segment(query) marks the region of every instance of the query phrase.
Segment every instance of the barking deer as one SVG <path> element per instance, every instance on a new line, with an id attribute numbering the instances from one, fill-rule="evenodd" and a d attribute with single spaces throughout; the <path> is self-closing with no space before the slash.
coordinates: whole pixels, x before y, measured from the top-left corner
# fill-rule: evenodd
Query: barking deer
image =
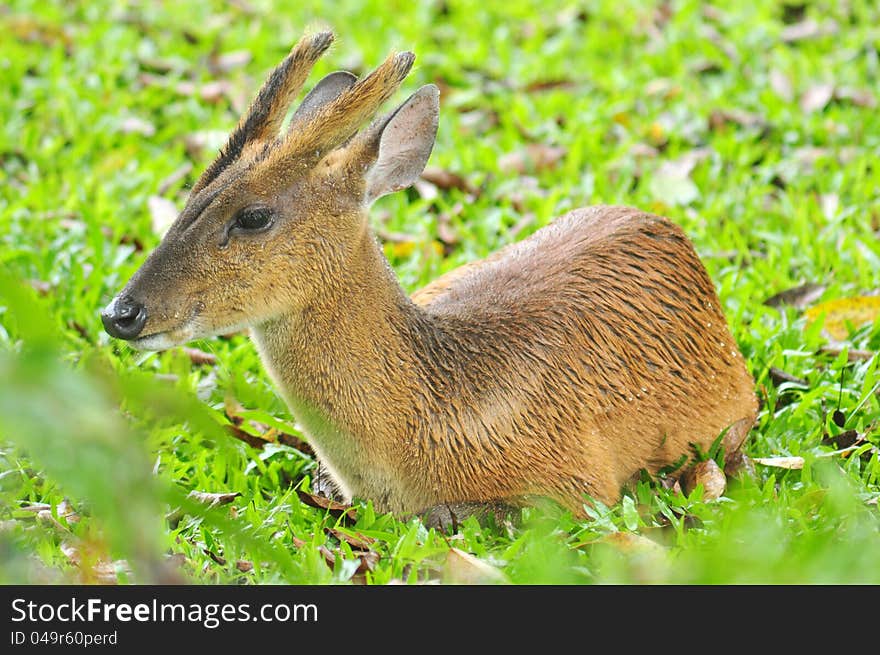
<path id="1" fill-rule="evenodd" d="M 314 63 L 333 41 L 332 33 L 305 35 L 271 73 L 217 157 L 193 187 L 185 207 L 159 245 L 101 315 L 107 332 L 139 349 L 159 350 L 248 327 L 265 367 L 344 498 L 370 499 L 380 511 L 422 512 L 432 520 L 519 505 L 536 496 L 550 497 L 581 516 L 589 497 L 613 504 L 624 484 L 642 469 L 654 472 L 679 460 L 696 444 L 706 450 L 724 431 L 727 451 L 738 450 L 757 414 L 754 384 L 728 328 L 712 283 L 684 232 L 667 219 L 626 207 L 597 206 L 571 211 L 524 240 L 449 273 L 407 297 L 368 226 L 368 207 L 380 196 L 412 185 L 429 159 L 438 125 L 439 93 L 434 85 L 423 86 L 392 112 L 364 126 L 401 85 L 415 58 L 410 52 L 394 54 L 362 80 L 343 70 L 324 77 L 305 97 L 283 131 L 282 122 Z"/>

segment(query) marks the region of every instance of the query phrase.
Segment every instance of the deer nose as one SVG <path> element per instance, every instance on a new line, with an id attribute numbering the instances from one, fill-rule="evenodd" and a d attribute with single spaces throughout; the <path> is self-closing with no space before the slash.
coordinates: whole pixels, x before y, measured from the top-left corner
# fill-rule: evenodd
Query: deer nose
<path id="1" fill-rule="evenodd" d="M 134 339 L 142 330 L 146 322 L 147 314 L 145 306 L 129 297 L 117 297 L 102 311 L 101 318 L 106 332 L 112 336 L 127 340 Z"/>

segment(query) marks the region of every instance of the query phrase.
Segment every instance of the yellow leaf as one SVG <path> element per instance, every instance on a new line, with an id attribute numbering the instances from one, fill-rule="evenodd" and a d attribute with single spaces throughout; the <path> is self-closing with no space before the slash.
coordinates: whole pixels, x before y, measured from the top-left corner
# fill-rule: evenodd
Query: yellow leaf
<path id="1" fill-rule="evenodd" d="M 859 296 L 859 297 L 836 299 L 813 306 L 804 313 L 809 325 L 825 314 L 825 320 L 823 326 L 825 331 L 834 339 L 840 341 L 845 340 L 849 334 L 849 326 L 856 329 L 873 322 L 880 316 L 880 296 Z"/>

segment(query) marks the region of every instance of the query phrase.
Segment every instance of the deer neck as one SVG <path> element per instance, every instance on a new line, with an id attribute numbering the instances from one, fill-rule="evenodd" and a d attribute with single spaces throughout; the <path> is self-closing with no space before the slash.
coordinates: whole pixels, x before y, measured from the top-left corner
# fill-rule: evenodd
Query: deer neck
<path id="1" fill-rule="evenodd" d="M 290 311 L 253 328 L 253 335 L 263 362 L 298 421 L 321 452 L 323 442 L 381 440 L 382 433 L 395 429 L 395 422 L 406 418 L 405 403 L 410 402 L 418 383 L 414 337 L 428 324 L 421 312 L 406 296 L 369 229 L 365 228 L 350 251 L 344 274 L 312 306 Z M 352 444 L 326 443 L 330 450 L 346 449 Z"/>

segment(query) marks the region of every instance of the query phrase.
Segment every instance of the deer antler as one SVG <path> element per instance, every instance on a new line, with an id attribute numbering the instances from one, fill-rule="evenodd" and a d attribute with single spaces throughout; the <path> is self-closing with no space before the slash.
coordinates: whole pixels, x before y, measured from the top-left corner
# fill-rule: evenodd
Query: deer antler
<path id="1" fill-rule="evenodd" d="M 272 71 L 248 109 L 242 117 L 215 161 L 209 166 L 192 189 L 191 197 L 212 182 L 226 168 L 240 157 L 247 146 L 253 143 L 264 143 L 276 137 L 290 104 L 301 89 L 314 64 L 333 42 L 334 36 L 331 32 L 326 31 L 303 36 L 291 50 L 287 57 Z"/>

